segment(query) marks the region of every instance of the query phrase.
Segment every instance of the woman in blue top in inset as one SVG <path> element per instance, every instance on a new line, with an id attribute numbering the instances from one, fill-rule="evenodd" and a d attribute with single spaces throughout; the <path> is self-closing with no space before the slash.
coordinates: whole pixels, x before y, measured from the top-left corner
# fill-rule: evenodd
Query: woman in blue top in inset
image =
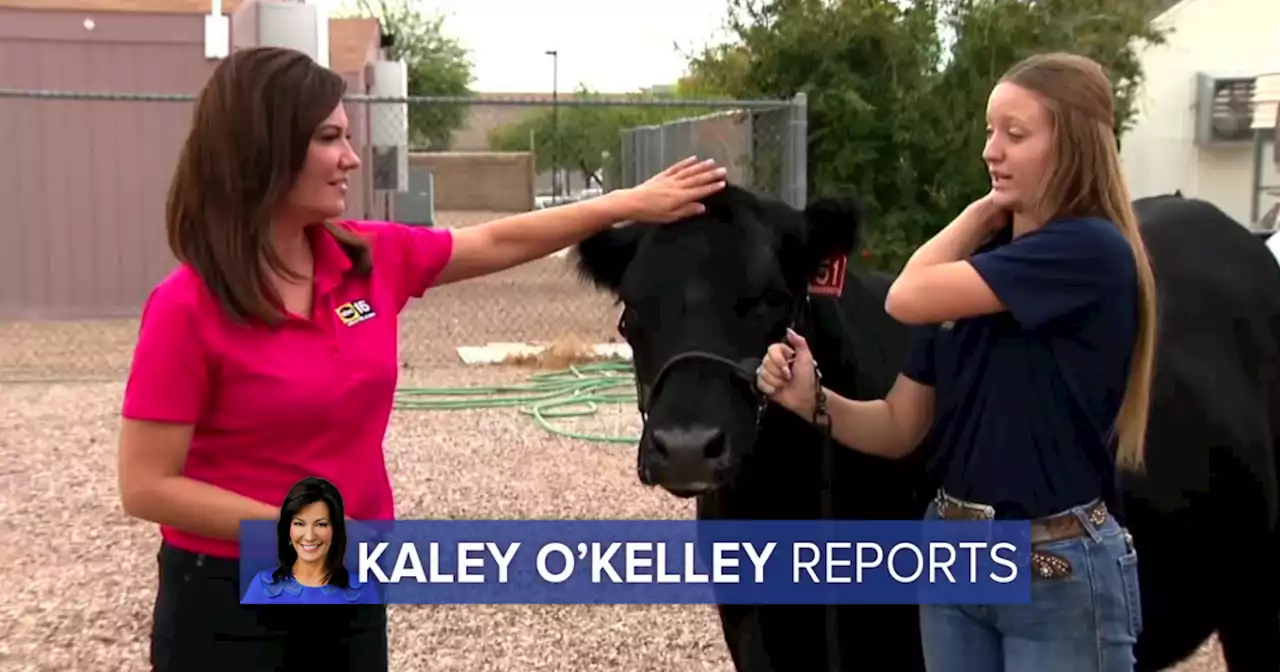
<path id="1" fill-rule="evenodd" d="M 985 159 L 992 189 L 913 254 L 889 292 L 885 309 L 916 332 L 909 362 L 884 400 L 852 401 L 826 391 L 834 439 L 866 453 L 898 459 L 930 437 L 931 465 L 943 486 L 926 514 L 929 519 L 1031 519 L 1033 554 L 1030 605 L 921 605 L 921 629 L 929 672 L 1029 671 L 1046 672 L 1116 672 L 1133 670 L 1133 647 L 1142 628 L 1136 555 L 1127 532 L 1116 520 L 1116 467 L 1142 467 L 1155 342 L 1155 283 L 1118 160 L 1112 88 L 1101 66 L 1075 54 L 1030 56 L 1004 75 L 988 97 Z M 803 339 L 790 333 L 787 343 L 771 345 L 758 372 L 757 386 L 777 403 L 812 421 L 815 380 L 812 355 Z"/>
<path id="2" fill-rule="evenodd" d="M 243 604 L 380 604 L 380 597 L 374 585 L 358 583 L 344 564 L 348 536 L 342 497 L 336 487 L 323 478 L 307 477 L 297 482 L 286 495 L 278 519 L 278 567 L 257 572 L 245 594 Z"/>

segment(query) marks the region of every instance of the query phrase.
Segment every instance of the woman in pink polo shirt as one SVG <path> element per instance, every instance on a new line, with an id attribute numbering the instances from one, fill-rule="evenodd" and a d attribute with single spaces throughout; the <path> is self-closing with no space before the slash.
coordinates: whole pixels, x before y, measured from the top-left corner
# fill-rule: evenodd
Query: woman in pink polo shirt
<path id="1" fill-rule="evenodd" d="M 275 520 L 289 487 L 306 476 L 323 477 L 338 487 L 352 520 L 392 519 L 395 507 L 381 448 L 397 382 L 397 315 L 411 297 L 420 297 L 431 287 L 496 272 L 551 254 L 621 220 L 671 222 L 703 210 L 697 201 L 723 187 L 724 170 L 709 162 L 682 161 L 637 188 L 617 190 L 589 201 L 519 215 L 456 231 L 363 221 L 332 221 L 346 210 L 347 177 L 361 164 L 350 143 L 344 79 L 299 52 L 274 47 L 238 51 L 219 65 L 202 93 L 169 190 L 166 221 L 169 246 L 181 264 L 154 289 L 146 303 L 124 399 L 119 454 L 120 490 L 126 513 L 160 525 L 159 582 L 151 641 L 151 663 L 156 671 L 320 669 L 385 670 L 388 664 L 385 606 L 328 604 L 322 607 L 241 606 L 238 566 L 238 524 L 243 519 Z"/>

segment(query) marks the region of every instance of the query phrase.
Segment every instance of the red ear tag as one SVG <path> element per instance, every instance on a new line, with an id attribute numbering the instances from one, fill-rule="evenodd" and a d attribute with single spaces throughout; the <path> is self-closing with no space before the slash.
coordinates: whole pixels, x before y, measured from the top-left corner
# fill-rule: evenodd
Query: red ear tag
<path id="1" fill-rule="evenodd" d="M 835 255 L 823 261 L 818 268 L 809 285 L 809 293 L 814 295 L 833 296 L 842 296 L 847 264 L 847 255 Z"/>

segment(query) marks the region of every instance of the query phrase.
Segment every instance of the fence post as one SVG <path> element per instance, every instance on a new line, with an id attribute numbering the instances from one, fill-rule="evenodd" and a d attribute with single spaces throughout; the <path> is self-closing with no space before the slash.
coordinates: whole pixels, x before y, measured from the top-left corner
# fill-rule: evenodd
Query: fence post
<path id="1" fill-rule="evenodd" d="M 618 161 L 618 182 L 612 185 L 610 190 L 618 188 L 625 188 L 633 186 L 634 160 L 634 142 L 635 130 L 631 128 L 625 128 L 620 131 L 620 149 Z"/>
<path id="2" fill-rule="evenodd" d="M 790 117 L 787 129 L 784 154 L 784 200 L 794 208 L 803 209 L 807 202 L 807 94 L 799 91 L 793 99 L 790 109 Z"/>

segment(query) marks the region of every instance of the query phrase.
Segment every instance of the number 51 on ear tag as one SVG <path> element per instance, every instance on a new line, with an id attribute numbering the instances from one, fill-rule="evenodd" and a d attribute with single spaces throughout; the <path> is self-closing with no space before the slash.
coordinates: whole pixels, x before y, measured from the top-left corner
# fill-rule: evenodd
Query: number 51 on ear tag
<path id="1" fill-rule="evenodd" d="M 809 285 L 809 293 L 814 295 L 835 296 L 842 296 L 847 264 L 847 255 L 837 255 L 824 260 L 819 266 Z"/>

